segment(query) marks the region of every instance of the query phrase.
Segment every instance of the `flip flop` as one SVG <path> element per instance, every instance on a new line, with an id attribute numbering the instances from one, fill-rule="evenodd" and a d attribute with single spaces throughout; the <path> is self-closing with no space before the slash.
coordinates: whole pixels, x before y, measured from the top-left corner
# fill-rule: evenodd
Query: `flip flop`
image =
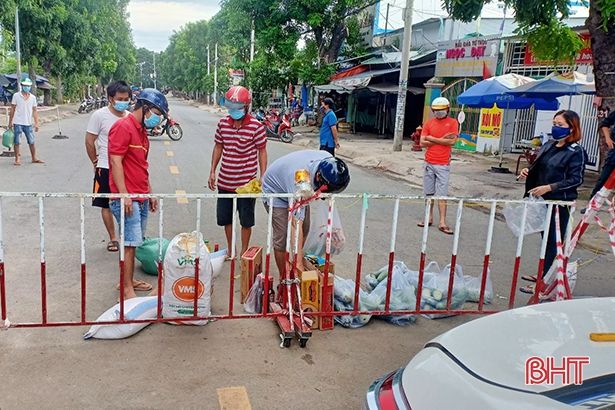
<path id="1" fill-rule="evenodd" d="M 447 226 L 441 226 L 437 228 L 439 229 L 438 230 L 448 235 L 452 235 L 455 233 Z"/>
<path id="2" fill-rule="evenodd" d="M 424 222 L 421 222 L 417 223 L 417 226 L 423 228 L 425 226 Z M 428 226 L 432 226 L 433 224 L 433 222 L 429 222 Z"/>
<path id="3" fill-rule="evenodd" d="M 524 275 L 520 278 L 523 280 L 530 282 L 536 282 L 537 280 L 537 276 L 535 275 Z"/>
<path id="4" fill-rule="evenodd" d="M 107 245 L 107 251 L 111 252 L 115 252 L 119 251 L 119 242 L 117 241 L 109 241 Z"/>
<path id="5" fill-rule="evenodd" d="M 533 284 L 532 284 L 519 288 L 519 290 L 520 292 L 533 295 L 535 291 L 535 285 Z"/>
<path id="6" fill-rule="evenodd" d="M 42 160 L 38 159 L 33 161 L 32 162 L 32 163 L 37 164 L 42 164 L 46 163 Z"/>
<path id="7" fill-rule="evenodd" d="M 153 286 L 150 284 L 146 282 L 138 280 L 134 280 L 133 283 L 133 287 L 135 291 L 149 291 L 153 290 Z M 115 289 L 119 290 L 119 284 L 117 284 Z"/>
<path id="8" fill-rule="evenodd" d="M 14 165 L 17 166 L 21 166 L 21 162 L 14 162 Z"/>

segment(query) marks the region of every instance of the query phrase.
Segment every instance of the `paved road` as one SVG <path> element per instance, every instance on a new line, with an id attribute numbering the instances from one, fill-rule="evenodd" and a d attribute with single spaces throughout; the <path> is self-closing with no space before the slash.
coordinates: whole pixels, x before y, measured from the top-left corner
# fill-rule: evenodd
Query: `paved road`
<path id="1" fill-rule="evenodd" d="M 337 329 L 329 332 L 316 332 L 306 349 L 279 349 L 276 325 L 266 320 L 237 320 L 216 322 L 200 328 L 153 325 L 134 337 L 123 341 L 82 341 L 83 328 L 44 329 L 40 330 L 14 329 L 0 333 L 0 375 L 3 379 L 0 409 L 41 407 L 60 408 L 218 408 L 231 386 L 243 386 L 254 409 L 357 408 L 369 383 L 382 373 L 402 365 L 432 337 L 468 319 L 459 317 L 435 321 L 420 319 L 415 325 L 402 329 L 376 320 L 360 330 Z M 0 191 L 90 192 L 92 171 L 84 150 L 83 138 L 87 115 L 63 120 L 63 129 L 69 140 L 52 140 L 54 125 L 44 125 L 36 142 L 45 165 L 30 164 L 26 156 L 21 167 L 12 166 L 12 159 L 0 157 Z M 162 137 L 151 141 L 150 164 L 154 192 L 205 192 L 217 115 L 196 108 L 184 102 L 172 100 L 172 112 L 184 127 L 185 137 L 177 143 Z M 14 323 L 40 320 L 38 207 L 33 199 L 3 199 L 3 226 L 5 238 L 9 317 Z M 79 212 L 77 200 L 46 199 L 46 230 L 49 320 L 79 319 Z M 97 210 L 88 208 L 86 214 L 88 273 L 88 318 L 94 318 L 116 302 L 117 256 L 104 250 L 106 240 Z M 393 201 L 371 201 L 368 213 L 364 272 L 373 271 L 387 264 Z M 471 206 L 464 211 L 458 261 L 466 274 L 479 274 L 487 228 L 487 215 Z M 508 300 L 516 241 L 503 222 L 496 223 L 491 271 L 497 296 L 494 305 L 504 309 Z M 420 202 L 401 203 L 396 257 L 412 268 L 417 268 L 422 231 L 415 226 L 424 211 Z M 584 295 L 613 295 L 611 257 L 578 252 L 585 262 L 577 293 Z M 347 239 L 345 251 L 334 259 L 338 274 L 348 277 L 354 275 L 361 202 L 343 199 L 339 205 Z M 380 174 L 351 166 L 352 182 L 347 192 L 416 193 L 413 188 Z M 167 201 L 165 208 L 165 237 L 195 229 L 195 204 Z M 452 238 L 434 230 L 430 231 L 428 257 L 444 266 L 450 258 Z M 215 226 L 214 204 L 204 203 L 202 229 L 206 238 L 223 244 L 222 230 Z M 213 308 L 216 314 L 226 310 L 229 275 L 227 270 L 216 283 Z M 540 237 L 530 235 L 524 247 L 523 272 L 534 272 Z M 254 243 L 265 243 L 265 212 L 259 205 Z M 298 147 L 277 142 L 269 142 L 270 161 Z M 518 293 L 518 307 L 527 300 Z"/>

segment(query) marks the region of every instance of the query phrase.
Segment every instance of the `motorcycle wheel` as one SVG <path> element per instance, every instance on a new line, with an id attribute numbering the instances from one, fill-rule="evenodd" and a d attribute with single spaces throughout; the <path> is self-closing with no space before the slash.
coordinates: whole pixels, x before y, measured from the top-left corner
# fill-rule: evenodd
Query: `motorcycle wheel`
<path id="1" fill-rule="evenodd" d="M 284 130 L 286 131 L 283 131 L 280 137 L 281 141 L 285 142 L 286 143 L 292 143 L 292 142 L 294 138 L 294 134 L 293 132 L 289 130 Z"/>
<path id="2" fill-rule="evenodd" d="M 171 140 L 175 141 L 179 141 L 183 136 L 183 131 L 180 125 L 176 124 L 167 128 L 167 134 Z"/>
<path id="3" fill-rule="evenodd" d="M 80 106 L 78 110 L 79 115 L 80 114 L 84 112 L 84 107 L 82 106 Z"/>

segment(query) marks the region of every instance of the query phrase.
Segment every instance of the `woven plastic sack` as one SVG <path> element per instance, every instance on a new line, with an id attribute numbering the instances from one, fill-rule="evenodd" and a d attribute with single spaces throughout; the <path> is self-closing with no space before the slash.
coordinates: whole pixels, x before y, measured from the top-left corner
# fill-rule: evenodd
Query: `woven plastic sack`
<path id="1" fill-rule="evenodd" d="M 164 238 L 146 238 L 142 245 L 137 248 L 135 253 L 136 259 L 140 261 L 142 266 L 143 271 L 147 274 L 157 276 L 158 274 L 158 268 L 157 264 L 159 255 L 159 242 L 162 242 L 162 260 L 164 260 L 170 241 Z"/>

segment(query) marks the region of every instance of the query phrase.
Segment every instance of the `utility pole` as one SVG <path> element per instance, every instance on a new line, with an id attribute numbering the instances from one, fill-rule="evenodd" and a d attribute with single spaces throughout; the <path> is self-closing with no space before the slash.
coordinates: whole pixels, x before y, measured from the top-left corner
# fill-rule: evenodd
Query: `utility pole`
<path id="1" fill-rule="evenodd" d="M 218 63 L 218 43 L 215 44 L 214 63 L 214 105 L 218 105 L 218 101 L 217 97 L 218 91 L 218 79 L 217 75 Z"/>
<path id="2" fill-rule="evenodd" d="M 208 43 L 207 48 L 207 74 L 209 77 L 210 73 L 210 47 Z"/>
<path id="3" fill-rule="evenodd" d="M 156 54 L 154 50 L 153 55 L 153 75 L 154 85 L 154 89 L 157 89 L 157 82 L 156 63 Z"/>
<path id="4" fill-rule="evenodd" d="M 385 27 L 383 39 L 383 46 L 382 44 L 383 50 L 386 46 L 386 42 L 388 33 L 388 24 L 390 7 L 390 3 L 387 3 L 386 15 L 385 20 Z"/>
<path id="5" fill-rule="evenodd" d="M 20 39 L 20 35 L 19 16 L 18 7 L 16 7 L 15 14 L 15 24 L 16 46 L 16 53 L 17 77 L 16 81 L 17 85 L 17 91 L 21 91 L 21 74 L 22 76 L 21 67 L 21 58 Z"/>
<path id="6" fill-rule="evenodd" d="M 250 61 L 251 67 L 254 60 L 255 46 L 255 26 L 254 19 L 252 19 L 251 33 L 250 54 Z M 253 90 L 251 86 L 250 86 L 249 90 L 252 97 L 253 99 Z M 250 111 L 253 108 L 249 107 Z M 252 82 L 251 80 L 250 83 Z"/>
<path id="7" fill-rule="evenodd" d="M 255 49 L 255 27 L 254 18 L 252 21 L 251 30 L 251 34 L 250 53 L 250 63 L 252 63 L 254 59 Z"/>
<path id="8" fill-rule="evenodd" d="M 402 56 L 398 94 L 393 149 L 395 151 L 401 151 L 403 138 L 408 81 L 409 61 L 409 57 L 411 45 L 412 23 L 412 17 L 414 0 L 406 0 L 406 7 L 404 11 L 404 33 L 402 51 Z"/>

